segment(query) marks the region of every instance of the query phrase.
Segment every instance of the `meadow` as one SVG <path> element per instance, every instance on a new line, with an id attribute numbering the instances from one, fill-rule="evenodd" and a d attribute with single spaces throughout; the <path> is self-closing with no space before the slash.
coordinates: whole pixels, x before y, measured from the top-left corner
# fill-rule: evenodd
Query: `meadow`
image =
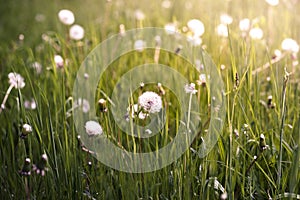
<path id="1" fill-rule="evenodd" d="M 0 199 L 300 199 L 300 88 L 299 84 L 300 0 L 172 0 L 136 1 L 115 0 L 63 1 L 13 0 L 1 3 L 0 12 L 0 165 Z M 190 132 L 195 134 L 185 149 L 170 150 L 169 156 L 157 156 L 157 164 L 149 161 L 147 171 L 132 165 L 132 171 L 125 169 L 126 163 L 109 149 L 105 149 L 101 139 L 105 137 L 116 147 L 134 153 L 155 152 Z M 106 50 L 120 52 L 119 57 L 108 63 L 108 67 L 88 68 L 90 55 L 103 43 Z M 153 43 L 141 41 L 152 34 L 130 35 L 148 27 L 156 27 L 161 36 L 153 38 Z M 213 128 L 219 134 L 216 142 L 204 157 L 200 152 L 210 135 Z M 105 43 L 113 38 L 125 38 L 131 49 L 123 54 L 121 46 L 110 46 Z M 163 66 L 169 66 L 183 76 L 187 82 L 172 78 Z M 210 123 L 218 112 L 225 115 L 222 124 L 211 128 Z M 103 163 L 101 159 L 113 162 L 120 159 L 120 170 Z M 153 117 L 164 125 L 153 135 L 156 127 L 151 126 Z M 192 52 L 192 61 L 188 60 L 183 54 Z M 84 80 L 92 80 L 95 85 L 84 85 Z M 119 82 L 123 76 L 130 76 L 123 84 Z M 186 40 L 180 43 L 176 33 Z M 141 129 L 135 130 L 132 124 L 138 124 Z M 176 157 L 174 152 L 183 151 L 182 155 Z M 171 85 L 165 85 L 165 80 L 170 78 Z M 124 124 L 130 125 L 128 129 L 119 128 Z M 142 65 L 147 66 L 136 71 L 131 71 Z M 86 124 L 78 127 L 77 123 L 82 121 Z M 221 82 L 215 80 L 214 76 L 220 77 Z M 159 48 L 166 45 L 170 50 Z M 154 71 L 158 63 L 161 67 Z M 154 129 L 144 129 L 148 125 Z M 144 48 L 148 44 L 152 48 Z M 107 54 L 108 61 L 111 55 Z"/>

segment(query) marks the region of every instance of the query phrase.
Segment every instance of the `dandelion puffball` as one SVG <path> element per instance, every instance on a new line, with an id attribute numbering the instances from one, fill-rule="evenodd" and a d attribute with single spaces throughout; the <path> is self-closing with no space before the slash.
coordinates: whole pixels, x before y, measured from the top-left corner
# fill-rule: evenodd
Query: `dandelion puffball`
<path id="1" fill-rule="evenodd" d="M 189 83 L 191 84 L 186 84 L 184 90 L 185 88 L 185 91 L 186 93 L 195 94 L 197 93 L 197 90 L 195 88 L 195 84 L 193 83 Z"/>
<path id="2" fill-rule="evenodd" d="M 12 72 L 8 74 L 9 82 L 9 84 L 16 88 L 17 89 L 21 89 L 26 86 L 25 85 L 24 79 L 21 75 L 17 73 Z"/>
<path id="3" fill-rule="evenodd" d="M 64 62 L 63 58 L 59 55 L 55 55 L 54 57 L 54 61 L 56 65 L 58 68 L 62 68 L 64 64 Z"/>
<path id="4" fill-rule="evenodd" d="M 134 44 L 134 49 L 141 52 L 141 50 L 142 52 L 145 46 L 145 42 L 142 40 L 136 40 Z"/>
<path id="5" fill-rule="evenodd" d="M 251 21 L 247 18 L 242 19 L 239 23 L 239 27 L 241 31 L 245 32 L 249 30 L 251 25 L 250 22 Z"/>
<path id="6" fill-rule="evenodd" d="M 219 24 L 217 27 L 217 34 L 222 37 L 228 37 L 228 30 L 227 25 L 223 24 Z"/>
<path id="7" fill-rule="evenodd" d="M 188 21 L 187 25 L 189 29 L 193 32 L 195 36 L 199 36 L 199 37 L 203 35 L 205 31 L 205 28 L 203 23 L 199 20 L 195 19 L 192 19 Z"/>
<path id="8" fill-rule="evenodd" d="M 146 111 L 150 113 L 159 113 L 162 108 L 162 101 L 160 96 L 154 92 L 148 91 L 139 96 L 138 101 L 139 105 Z"/>
<path id="9" fill-rule="evenodd" d="M 73 12 L 69 10 L 63 9 L 64 10 L 60 10 L 58 14 L 59 19 L 62 23 L 66 25 L 70 25 L 74 23 L 75 19 Z"/>
<path id="10" fill-rule="evenodd" d="M 279 0 L 266 0 L 267 3 L 272 6 L 275 6 L 279 4 Z"/>
<path id="11" fill-rule="evenodd" d="M 69 33 L 69 35 L 71 39 L 75 40 L 79 40 L 83 39 L 85 31 L 84 33 L 84 31 L 83 27 L 79 25 L 74 25 L 70 28 Z"/>
<path id="12" fill-rule="evenodd" d="M 294 40 L 290 38 L 287 38 L 283 40 L 281 44 L 281 48 L 286 51 L 292 51 L 290 52 L 298 53 L 299 49 L 299 47 L 298 43 Z"/>
<path id="13" fill-rule="evenodd" d="M 85 125 L 85 129 L 87 134 L 89 135 L 87 136 L 92 136 L 101 135 L 103 132 L 102 128 L 98 122 L 92 121 L 87 121 Z"/>
<path id="14" fill-rule="evenodd" d="M 263 35 L 263 33 L 262 29 L 261 29 L 257 27 L 256 28 L 252 28 L 249 33 L 250 37 L 253 39 L 258 40 L 262 39 Z"/>
<path id="15" fill-rule="evenodd" d="M 229 15 L 227 14 L 223 14 L 220 16 L 220 20 L 222 24 L 227 24 L 228 25 L 232 23 L 233 22 L 233 18 Z"/>

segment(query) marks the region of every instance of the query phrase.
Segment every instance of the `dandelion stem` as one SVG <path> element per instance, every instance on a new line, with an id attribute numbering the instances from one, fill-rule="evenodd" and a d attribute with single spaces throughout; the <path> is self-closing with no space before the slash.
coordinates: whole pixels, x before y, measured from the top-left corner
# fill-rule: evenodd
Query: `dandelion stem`
<path id="1" fill-rule="evenodd" d="M 188 134 L 189 132 L 190 128 L 189 130 L 190 119 L 191 105 L 192 101 L 192 97 L 193 93 L 190 93 L 189 104 L 188 108 L 188 112 L 187 127 Z"/>
<path id="2" fill-rule="evenodd" d="M 5 104 L 7 100 L 10 93 L 14 86 L 15 85 L 11 84 L 8 89 L 3 100 L 1 104 L 0 111 L 0 115 L 2 111 L 3 110 L 5 109 Z"/>
<path id="3" fill-rule="evenodd" d="M 286 115 L 286 95 L 287 83 L 289 79 L 289 75 L 291 75 L 286 71 L 286 67 L 285 69 L 285 73 L 283 85 L 282 94 L 282 108 L 280 133 L 280 148 L 279 152 L 278 169 L 278 177 L 277 181 L 278 189 L 280 189 L 281 176 L 282 164 L 281 166 L 282 161 L 283 139 L 284 127 L 284 123 Z"/>

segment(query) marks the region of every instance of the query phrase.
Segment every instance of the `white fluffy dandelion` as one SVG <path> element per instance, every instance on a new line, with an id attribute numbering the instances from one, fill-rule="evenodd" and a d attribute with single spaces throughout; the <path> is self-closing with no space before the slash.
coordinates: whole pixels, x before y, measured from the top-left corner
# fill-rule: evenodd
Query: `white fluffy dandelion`
<path id="1" fill-rule="evenodd" d="M 281 48 L 286 51 L 290 51 L 294 53 L 298 53 L 299 51 L 299 44 L 294 40 L 290 38 L 287 38 L 283 40 L 281 44 Z"/>
<path id="2" fill-rule="evenodd" d="M 135 18 L 140 21 L 144 20 L 145 18 L 145 14 L 140 10 L 136 10 L 134 14 L 135 14 Z"/>
<path id="3" fill-rule="evenodd" d="M 165 30 L 167 34 L 171 35 L 175 33 L 177 29 L 176 24 L 174 23 L 167 23 L 164 27 Z"/>
<path id="4" fill-rule="evenodd" d="M 252 28 L 249 33 L 250 37 L 255 40 L 259 40 L 263 38 L 263 30 L 261 28 L 255 27 L 256 28 Z"/>
<path id="5" fill-rule="evenodd" d="M 8 74 L 9 82 L 9 84 L 13 86 L 13 87 L 17 89 L 21 89 L 26 86 L 25 85 L 24 79 L 21 75 L 17 73 L 12 72 Z"/>
<path id="6" fill-rule="evenodd" d="M 69 10 L 65 9 L 61 10 L 60 10 L 58 14 L 59 19 L 62 23 L 66 25 L 70 25 L 74 23 L 75 19 L 73 12 Z"/>
<path id="7" fill-rule="evenodd" d="M 272 6 L 275 6 L 279 4 L 279 0 L 266 0 L 267 3 Z"/>
<path id="8" fill-rule="evenodd" d="M 71 39 L 76 40 L 80 40 L 84 38 L 84 34 L 85 34 L 83 27 L 79 25 L 76 24 L 72 26 L 69 31 L 69 35 Z"/>
<path id="9" fill-rule="evenodd" d="M 198 36 L 199 37 L 203 35 L 205 31 L 205 29 L 204 25 L 200 20 L 196 19 L 192 19 L 188 21 L 187 25 L 189 29 L 193 32 L 194 36 Z"/>
<path id="10" fill-rule="evenodd" d="M 139 105 L 146 111 L 150 113 L 159 113 L 162 108 L 162 102 L 161 98 L 157 93 L 149 91 L 146 92 L 144 92 L 140 97 L 139 95 L 138 101 Z"/>
<path id="11" fill-rule="evenodd" d="M 142 52 L 145 47 L 145 41 L 141 40 L 136 40 L 134 44 L 134 49 L 141 52 L 141 50 Z"/>
<path id="12" fill-rule="evenodd" d="M 227 14 L 223 14 L 220 16 L 220 20 L 222 24 L 228 24 L 228 25 L 232 23 L 233 22 L 233 18 L 229 15 Z"/>
<path id="13" fill-rule="evenodd" d="M 92 136 L 101 135 L 103 132 L 101 125 L 97 122 L 93 121 L 87 121 L 85 125 L 85 129 L 87 134 L 89 135 L 87 136 Z"/>
<path id="14" fill-rule="evenodd" d="M 223 24 L 220 24 L 218 25 L 216 30 L 218 35 L 222 37 L 228 37 L 228 30 L 227 25 Z"/>
<path id="15" fill-rule="evenodd" d="M 9 81 L 8 81 L 10 85 L 9 88 L 8 88 L 3 100 L 1 104 L 0 110 L 0 114 L 4 108 L 5 110 L 5 104 L 11 91 L 14 87 L 16 89 L 21 89 L 25 87 L 25 84 L 24 79 L 20 74 L 13 72 L 12 72 L 8 74 L 8 77 Z"/>
<path id="16" fill-rule="evenodd" d="M 240 30 L 243 32 L 245 32 L 249 30 L 251 25 L 250 19 L 246 18 L 245 18 L 241 20 L 240 19 L 239 26 Z"/>
<path id="17" fill-rule="evenodd" d="M 64 59 L 61 57 L 63 56 L 57 55 L 54 56 L 54 61 L 58 69 L 59 68 L 63 68 L 64 64 Z"/>
<path id="18" fill-rule="evenodd" d="M 197 91 L 195 87 L 196 87 L 194 83 L 189 83 L 191 84 L 186 84 L 184 88 L 186 93 L 195 94 L 197 93 Z"/>

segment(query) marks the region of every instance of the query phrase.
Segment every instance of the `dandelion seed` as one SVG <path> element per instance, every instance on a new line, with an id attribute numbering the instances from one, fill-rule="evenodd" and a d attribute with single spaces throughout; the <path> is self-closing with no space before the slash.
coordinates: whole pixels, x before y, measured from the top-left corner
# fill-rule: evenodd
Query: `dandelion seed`
<path id="1" fill-rule="evenodd" d="M 279 4 L 279 0 L 266 0 L 267 3 L 272 6 L 275 6 Z"/>
<path id="2" fill-rule="evenodd" d="M 97 122 L 93 121 L 87 121 L 85 125 L 85 129 L 87 134 L 89 135 L 87 136 L 92 136 L 101 135 L 103 132 L 101 125 Z"/>
<path id="3" fill-rule="evenodd" d="M 83 27 L 79 25 L 76 24 L 72 26 L 69 31 L 69 35 L 71 39 L 76 40 L 80 40 L 84 38 L 84 34 L 85 34 Z"/>
<path id="4" fill-rule="evenodd" d="M 250 20 L 247 18 L 242 19 L 239 23 L 239 27 L 241 31 L 245 32 L 249 30 L 251 25 Z"/>
<path id="5" fill-rule="evenodd" d="M 146 92 L 144 92 L 140 97 L 139 95 L 138 101 L 139 105 L 146 111 L 150 113 L 159 113 L 162 108 L 162 101 L 160 96 L 154 92 L 148 91 Z"/>
<path id="6" fill-rule="evenodd" d="M 283 50 L 292 52 L 297 53 L 299 52 L 299 44 L 294 40 L 290 38 L 287 38 L 283 40 L 281 44 L 281 47 Z"/>
<path id="7" fill-rule="evenodd" d="M 194 36 L 198 36 L 199 37 L 203 35 L 205 31 L 205 28 L 203 23 L 199 20 L 195 19 L 192 19 L 188 21 L 187 25 L 189 29 L 193 32 Z"/>
<path id="8" fill-rule="evenodd" d="M 185 88 L 185 92 L 187 93 L 196 94 L 197 92 L 197 90 L 195 88 L 195 84 L 193 83 L 189 83 L 191 84 L 186 84 L 184 90 Z"/>
<path id="9" fill-rule="evenodd" d="M 229 15 L 227 14 L 223 14 L 220 16 L 220 20 L 222 24 L 228 25 L 232 23 L 233 22 L 233 18 Z"/>
<path id="10" fill-rule="evenodd" d="M 217 34 L 222 37 L 228 37 L 228 30 L 227 25 L 224 24 L 220 24 L 218 25 L 216 31 L 217 29 Z"/>
<path id="11" fill-rule="evenodd" d="M 263 33 L 262 29 L 261 29 L 257 27 L 256 28 L 252 28 L 249 33 L 250 37 L 255 40 L 259 40 L 263 38 Z"/>
<path id="12" fill-rule="evenodd" d="M 59 55 L 55 55 L 54 57 L 54 61 L 56 65 L 57 68 L 63 68 L 64 64 L 64 62 L 63 58 Z"/>
<path id="13" fill-rule="evenodd" d="M 140 52 L 142 52 L 145 46 L 145 42 L 142 40 L 136 40 L 134 44 L 134 49 Z"/>
<path id="14" fill-rule="evenodd" d="M 70 25 L 74 23 L 75 22 L 75 18 L 73 12 L 69 10 L 63 9 L 64 10 L 60 10 L 58 14 L 59 19 L 62 23 L 66 25 Z"/>

